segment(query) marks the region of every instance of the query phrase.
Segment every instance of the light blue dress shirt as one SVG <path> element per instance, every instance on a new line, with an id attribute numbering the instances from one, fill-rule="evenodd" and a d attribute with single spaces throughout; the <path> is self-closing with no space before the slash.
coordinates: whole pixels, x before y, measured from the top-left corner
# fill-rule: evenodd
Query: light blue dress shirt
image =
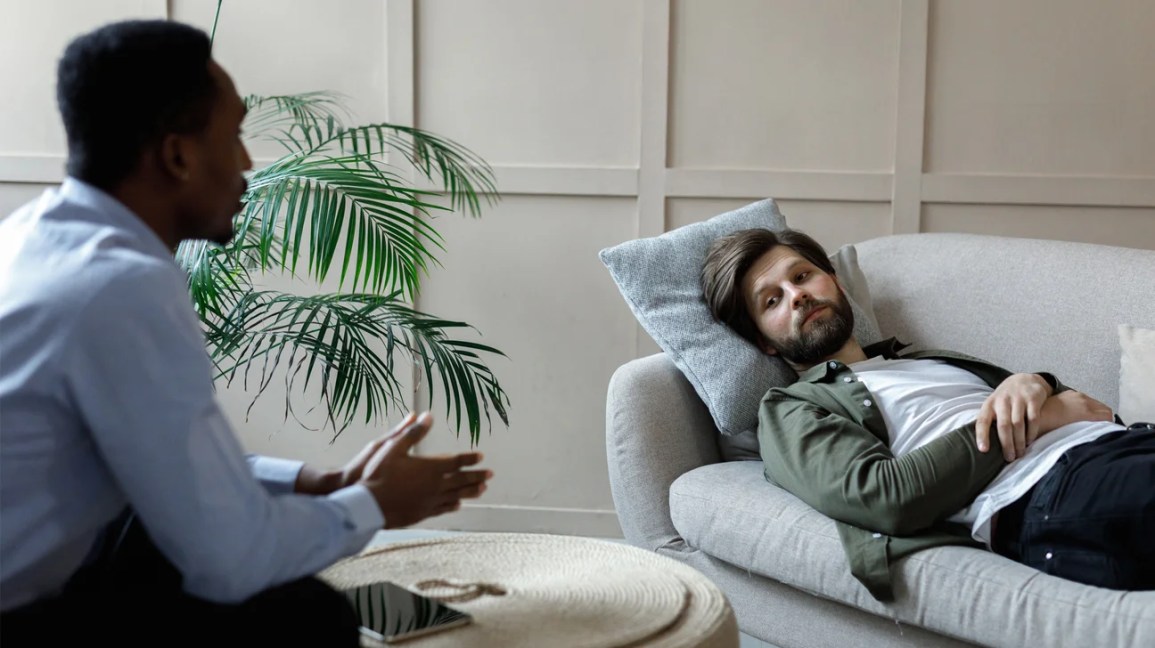
<path id="1" fill-rule="evenodd" d="M 156 545 L 183 574 L 185 592 L 217 602 L 238 602 L 269 587 L 314 573 L 363 548 L 384 520 L 370 492 L 358 484 L 323 498 L 292 493 L 301 462 L 245 455 L 215 400 L 203 334 L 187 293 L 187 278 L 157 235 L 123 205 L 100 190 L 71 178 L 0 222 L 0 610 L 9 610 L 58 591 L 90 555 L 99 533 L 127 506 L 134 509 Z"/>

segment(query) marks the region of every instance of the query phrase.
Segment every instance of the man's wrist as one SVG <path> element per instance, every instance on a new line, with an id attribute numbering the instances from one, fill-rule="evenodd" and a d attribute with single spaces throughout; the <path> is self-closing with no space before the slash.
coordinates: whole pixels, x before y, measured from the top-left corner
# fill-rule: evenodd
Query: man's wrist
<path id="1" fill-rule="evenodd" d="M 1048 397 L 1053 396 L 1057 391 L 1057 384 L 1058 386 L 1057 378 L 1052 374 L 1045 372 L 1036 372 L 1034 375 L 1042 379 L 1049 390 Z"/>
<path id="2" fill-rule="evenodd" d="M 294 489 L 295 493 L 321 496 L 331 494 L 342 487 L 342 472 L 334 470 L 321 470 L 305 464 L 298 474 Z"/>

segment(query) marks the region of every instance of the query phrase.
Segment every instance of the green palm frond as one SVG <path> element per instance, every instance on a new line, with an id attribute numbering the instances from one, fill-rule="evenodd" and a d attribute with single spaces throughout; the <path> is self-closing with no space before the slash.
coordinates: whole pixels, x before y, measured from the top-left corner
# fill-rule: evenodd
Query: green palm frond
<path id="1" fill-rule="evenodd" d="M 231 383 L 239 378 L 257 392 L 255 400 L 266 390 L 276 375 L 285 375 L 288 394 L 307 389 L 312 382 L 318 382 L 330 422 L 338 432 L 354 421 L 358 410 L 363 410 L 366 423 L 393 407 L 403 407 L 406 394 L 396 376 L 395 356 L 401 351 L 422 366 L 425 380 L 431 384 L 435 375 L 439 377 L 448 410 L 460 430 L 464 418 L 473 444 L 479 440 L 482 415 L 489 423 L 491 409 L 508 425 L 507 397 L 492 372 L 480 360 L 478 353 L 504 355 L 492 347 L 449 337 L 446 331 L 469 328 L 467 324 L 439 319 L 404 306 L 397 300 L 401 295 L 325 294 L 304 296 L 253 290 L 246 292 L 208 333 L 210 351 L 221 377 Z M 292 414 L 291 398 L 286 396 L 286 416 Z"/>
<path id="2" fill-rule="evenodd" d="M 391 150 L 401 155 L 407 163 L 431 180 L 442 184 L 451 201 L 450 209 L 464 209 L 473 217 L 479 216 L 481 208 L 479 195 L 492 205 L 498 192 L 489 165 L 480 157 L 455 142 L 420 129 L 387 123 L 378 123 L 349 128 L 343 125 L 338 95 L 324 92 L 271 97 L 249 96 L 245 101 L 250 110 L 245 122 L 245 128 L 254 138 L 277 142 L 292 153 L 301 153 L 303 157 L 322 153 L 336 146 L 342 154 L 352 154 L 361 160 L 371 160 L 378 155 L 385 157 Z"/>
<path id="3" fill-rule="evenodd" d="M 235 262 L 243 252 L 239 246 L 235 248 L 233 258 L 221 247 L 205 241 L 193 241 L 181 244 L 177 251 L 177 261 L 188 273 L 190 294 L 195 309 L 204 322 L 207 314 L 218 313 L 228 308 L 236 299 L 236 295 L 248 289 L 252 282 L 245 264 Z"/>
<path id="4" fill-rule="evenodd" d="M 421 276 L 436 259 L 431 248 L 442 249 L 443 240 L 427 219 L 436 210 L 461 210 L 478 217 L 482 197 L 491 205 L 498 198 L 492 170 L 481 158 L 452 141 L 415 128 L 383 123 L 347 128 L 340 96 L 326 91 L 290 95 L 245 97 L 247 138 L 275 142 L 285 151 L 277 161 L 252 173 L 242 209 L 234 221 L 235 237 L 225 247 L 202 242 L 182 242 L 175 258 L 189 275 L 189 287 L 219 379 L 253 381 L 255 404 L 277 375 L 286 380 L 285 417 L 294 416 L 293 395 L 319 384 L 327 422 L 339 434 L 362 412 L 367 423 L 394 408 L 404 408 L 407 395 L 397 376 L 396 355 L 407 355 L 422 371 L 426 385 L 438 377 L 447 410 L 460 433 L 464 419 L 474 445 L 479 439 L 482 416 L 491 426 L 491 409 L 508 426 L 508 398 L 481 354 L 505 355 L 489 346 L 449 337 L 469 325 L 418 312 L 405 303 L 417 294 Z M 302 295 L 254 289 L 253 275 L 269 271 L 296 272 L 302 261 L 309 277 L 322 282 L 338 264 L 342 293 Z M 402 162 L 440 190 L 411 187 L 401 168 Z M 222 2 L 218 2 L 210 43 L 214 42 Z"/>
<path id="5" fill-rule="evenodd" d="M 482 198 L 492 205 L 498 196 L 491 168 L 476 155 L 456 143 L 418 129 L 384 123 L 348 128 L 342 125 L 327 103 L 331 98 L 323 92 L 264 100 L 250 97 L 254 117 L 268 127 L 253 134 L 279 142 L 289 152 L 270 165 L 253 173 L 237 227 L 237 241 L 258 246 L 261 269 L 279 268 L 295 273 L 303 257 L 310 277 L 323 281 L 332 268 L 339 243 L 344 245 L 340 268 L 340 287 L 350 280 L 349 289 L 381 293 L 401 289 L 410 298 L 416 293 L 420 277 L 436 259 L 435 250 L 443 250 L 442 239 L 426 218 L 435 212 L 462 209 L 474 217 L 480 214 Z M 391 152 L 440 187 L 440 191 L 414 189 L 387 159 Z M 290 117 L 291 126 L 260 117 L 264 107 Z M 443 194 L 449 203 L 433 202 Z"/>
<path id="6" fill-rule="evenodd" d="M 440 181 L 451 200 L 450 209 L 464 209 L 473 216 L 480 216 L 479 197 L 483 196 L 490 205 L 494 202 L 497 191 L 491 169 L 485 161 L 468 150 L 452 141 L 418 129 L 390 124 L 377 124 L 355 128 L 345 129 L 335 137 L 344 152 L 373 151 L 374 144 L 379 147 L 386 143 L 404 156 L 407 162 L 431 180 Z"/>
<path id="7" fill-rule="evenodd" d="M 338 95 L 321 92 L 246 99 L 248 137 L 277 142 L 285 151 L 278 160 L 251 173 L 242 209 L 234 220 L 235 236 L 227 246 L 199 242 L 181 244 L 176 259 L 188 271 L 190 292 L 205 329 L 210 352 L 221 378 L 232 382 L 242 377 L 246 389 L 255 388 L 254 404 L 277 374 L 286 378 L 286 417 L 295 415 L 292 395 L 319 384 L 327 422 L 339 433 L 362 411 L 366 422 L 404 404 L 407 396 L 396 376 L 395 353 L 410 357 L 430 385 L 440 384 L 448 415 L 477 442 L 482 418 L 491 426 L 491 411 L 507 424 L 507 397 L 482 356 L 501 353 L 492 347 L 450 337 L 454 330 L 468 325 L 423 314 L 408 307 L 444 241 L 429 219 L 435 213 L 458 209 L 477 217 L 483 199 L 491 204 L 498 198 L 492 171 L 483 160 L 458 144 L 422 130 L 384 123 L 346 128 Z M 285 272 L 320 282 L 339 269 L 339 293 L 304 296 L 254 289 L 254 277 L 265 272 Z M 421 174 L 436 189 L 414 188 L 402 166 Z"/>
<path id="8" fill-rule="evenodd" d="M 331 92 L 317 91 L 292 95 L 279 95 L 271 96 L 249 95 L 243 99 L 247 112 L 243 127 L 251 138 L 280 143 L 289 153 L 299 151 L 300 147 L 294 145 L 293 133 L 307 129 L 311 130 L 330 121 L 340 125 L 342 119 L 349 116 L 340 102 L 342 96 Z"/>
<path id="9" fill-rule="evenodd" d="M 420 276 L 435 259 L 426 242 L 441 249 L 442 238 L 420 214 L 447 208 L 429 201 L 434 194 L 405 186 L 397 175 L 359 156 L 311 157 L 287 156 L 253 174 L 239 222 L 237 240 L 257 244 L 262 268 L 279 267 L 295 273 L 304 256 L 309 276 L 322 282 L 339 258 L 342 288 L 351 277 L 351 290 L 386 292 L 401 289 L 409 297 L 416 293 Z M 343 254 L 338 257 L 338 247 L 344 242 Z"/>
<path id="10" fill-rule="evenodd" d="M 457 143 L 424 130 L 390 123 L 378 123 L 346 128 L 342 121 L 343 112 L 338 101 L 339 96 L 325 91 L 295 95 L 269 97 L 251 96 L 245 100 L 250 111 L 245 121 L 245 130 L 255 139 L 277 142 L 291 153 L 299 153 L 304 158 L 336 149 L 343 154 L 351 154 L 362 160 L 385 159 L 391 151 L 400 154 L 408 164 L 430 180 L 441 184 L 451 200 L 450 209 L 464 208 L 472 217 L 480 216 L 480 196 L 493 205 L 497 191 L 490 166 L 483 159 Z"/>

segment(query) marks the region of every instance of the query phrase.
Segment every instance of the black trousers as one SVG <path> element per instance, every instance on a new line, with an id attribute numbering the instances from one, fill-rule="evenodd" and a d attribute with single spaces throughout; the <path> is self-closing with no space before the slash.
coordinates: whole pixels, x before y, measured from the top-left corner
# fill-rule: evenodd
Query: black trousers
<path id="1" fill-rule="evenodd" d="M 1068 450 L 1039 482 L 1019 500 L 1000 511 L 992 544 L 996 552 L 1049 574 L 1086 584 L 1120 590 L 1155 590 L 1155 426 L 1136 424 L 1127 430 L 1103 435 L 1094 441 Z"/>
<path id="2" fill-rule="evenodd" d="M 235 605 L 218 604 L 184 594 L 180 572 L 159 552 L 135 517 L 128 513 L 110 526 L 99 557 L 77 572 L 60 595 L 0 614 L 0 642 L 6 648 L 21 646 L 80 645 L 151 646 L 175 643 L 185 645 L 358 647 L 360 637 L 356 615 L 344 596 L 312 576 L 273 587 Z"/>

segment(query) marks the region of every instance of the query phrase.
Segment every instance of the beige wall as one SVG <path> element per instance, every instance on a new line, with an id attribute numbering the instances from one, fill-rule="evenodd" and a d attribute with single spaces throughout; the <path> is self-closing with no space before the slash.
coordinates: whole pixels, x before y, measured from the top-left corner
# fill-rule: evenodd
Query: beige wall
<path id="1" fill-rule="evenodd" d="M 545 0 L 232 1 L 226 3 L 218 53 L 244 94 L 333 89 L 349 95 L 359 118 L 413 123 L 461 141 L 495 165 L 504 200 L 479 220 L 440 217 L 448 251 L 427 282 L 419 307 L 478 326 L 481 338 L 510 355 L 493 366 L 512 397 L 511 425 L 481 439 L 496 477 L 490 492 L 476 505 L 427 527 L 616 534 L 604 457 L 604 394 L 609 375 L 624 361 L 657 348 L 636 325 L 595 254 L 603 247 L 677 227 L 766 196 L 778 197 L 789 221 L 830 247 L 892 233 L 959 231 L 1067 239 L 1155 249 L 1155 4 L 1145 0 Z M 202 0 L 30 3 L 2 0 L 0 71 L 10 98 L 0 105 L 0 211 L 6 212 L 59 177 L 63 142 L 51 100 L 52 64 L 67 38 L 100 22 L 128 15 L 167 15 L 208 27 L 215 3 Z M 336 464 L 375 432 L 358 427 L 330 446 L 325 435 L 282 424 L 278 402 L 262 402 L 245 421 L 245 395 L 234 387 L 221 396 L 249 448 Z M 423 449 L 433 452 L 467 448 L 440 422 Z"/>

